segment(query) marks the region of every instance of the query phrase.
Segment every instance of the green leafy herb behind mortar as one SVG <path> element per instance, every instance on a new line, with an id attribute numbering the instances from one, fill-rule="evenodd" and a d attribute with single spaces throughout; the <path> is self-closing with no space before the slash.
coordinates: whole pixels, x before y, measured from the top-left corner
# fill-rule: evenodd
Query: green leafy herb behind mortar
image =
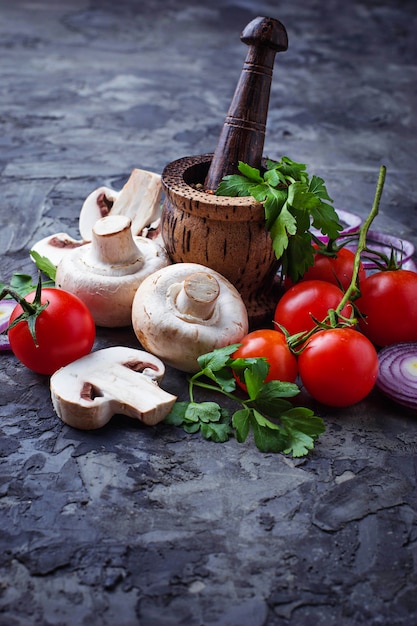
<path id="1" fill-rule="evenodd" d="M 295 162 L 284 155 L 279 162 L 266 159 L 266 169 L 263 174 L 257 169 L 240 162 L 239 167 L 240 174 L 234 174 L 223 177 L 215 194 L 221 196 L 251 196 L 257 201 L 263 203 L 265 211 L 266 227 L 270 232 L 276 257 L 281 260 L 283 275 L 288 275 L 293 281 L 297 281 L 313 263 L 313 236 L 311 232 L 312 226 L 334 240 L 342 229 L 337 213 L 331 204 L 333 202 L 328 193 L 323 179 L 314 175 L 310 177 L 306 170 L 306 165 Z"/>

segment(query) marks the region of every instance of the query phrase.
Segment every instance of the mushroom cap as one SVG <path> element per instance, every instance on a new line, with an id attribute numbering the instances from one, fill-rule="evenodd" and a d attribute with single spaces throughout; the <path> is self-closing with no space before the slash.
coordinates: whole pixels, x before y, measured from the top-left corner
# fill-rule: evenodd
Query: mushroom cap
<path id="1" fill-rule="evenodd" d="M 165 249 L 152 240 L 140 236 L 132 238 L 137 250 L 136 256 L 131 263 L 122 263 L 118 266 L 107 263 L 100 262 L 94 251 L 94 242 L 88 243 L 81 247 L 73 250 L 62 259 L 57 268 L 56 275 L 56 286 L 77 295 L 88 307 L 97 326 L 108 327 L 123 327 L 131 324 L 131 310 L 133 301 L 137 288 L 148 275 L 170 263 Z M 120 215 L 116 217 L 123 219 Z"/>
<path id="2" fill-rule="evenodd" d="M 236 288 L 218 272 L 199 264 L 189 263 L 177 263 L 158 270 L 143 281 L 136 292 L 132 307 L 132 323 L 134 331 L 140 343 L 145 349 L 161 358 L 166 364 L 183 371 L 192 373 L 199 370 L 198 357 L 217 348 L 240 342 L 248 331 L 248 314 L 242 298 Z M 185 312 L 183 308 L 179 310 L 178 305 L 185 282 L 193 275 L 200 273 L 207 274 L 218 282 L 218 296 L 210 302 L 211 312 L 206 320 L 202 314 L 195 315 Z"/>
<path id="3" fill-rule="evenodd" d="M 50 382 L 51 399 L 55 410 L 61 420 L 73 427 L 85 430 L 96 429 L 103 426 L 116 414 L 121 414 L 138 419 L 147 425 L 154 425 L 164 419 L 175 403 L 176 397 L 160 388 L 158 384 L 165 372 L 164 364 L 156 357 L 140 350 L 119 346 L 115 346 L 93 352 L 60 369 L 52 375 Z"/>

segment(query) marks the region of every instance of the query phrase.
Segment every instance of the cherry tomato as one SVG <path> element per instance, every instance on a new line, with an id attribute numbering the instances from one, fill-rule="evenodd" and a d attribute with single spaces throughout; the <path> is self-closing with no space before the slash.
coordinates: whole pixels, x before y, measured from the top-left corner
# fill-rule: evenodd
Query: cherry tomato
<path id="1" fill-rule="evenodd" d="M 8 331 L 9 340 L 13 353 L 28 368 L 38 373 L 50 375 L 58 369 L 87 354 L 91 351 L 95 338 L 95 324 L 89 309 L 77 296 L 57 288 L 44 288 L 41 293 L 41 303 L 49 302 L 48 306 L 39 314 L 35 326 L 37 347 L 31 335 L 27 321 L 22 321 Z M 22 312 L 21 304 L 17 304 L 10 317 L 10 323 L 14 321 Z M 34 301 L 35 291 L 24 297 L 29 303 Z"/>
<path id="2" fill-rule="evenodd" d="M 378 373 L 378 358 L 376 350 L 372 343 L 361 332 L 349 327 L 319 331 L 313 335 L 299 355 L 298 362 L 300 377 L 306 389 L 313 398 L 323 404 L 336 407 L 344 407 L 357 403 L 366 397 L 375 385 Z"/>
<path id="3" fill-rule="evenodd" d="M 233 353 L 233 358 L 255 358 L 264 357 L 268 362 L 270 367 L 266 381 L 275 380 L 286 382 L 294 382 L 298 373 L 297 359 L 288 347 L 285 336 L 280 332 L 268 329 L 261 329 L 253 331 L 244 337 L 239 348 Z M 235 378 L 243 390 L 247 387 L 241 382 L 239 378 Z"/>
<path id="4" fill-rule="evenodd" d="M 380 347 L 397 343 L 417 341 L 417 273 L 410 270 L 399 269 L 393 270 L 380 271 L 367 277 L 360 285 L 361 295 L 355 302 L 361 314 L 367 317 L 363 319 L 358 316 L 360 329 L 374 344 Z"/>
<path id="5" fill-rule="evenodd" d="M 314 263 L 305 273 L 300 281 L 315 280 L 320 280 L 332 283 L 340 287 L 344 290 L 348 288 L 351 282 L 352 278 L 355 256 L 354 252 L 346 248 L 340 248 L 335 254 L 335 256 L 328 256 L 319 252 L 314 254 Z M 358 275 L 360 281 L 364 280 L 366 276 L 365 268 L 361 262 L 360 265 Z"/>
<path id="6" fill-rule="evenodd" d="M 285 328 L 292 335 L 299 332 L 311 330 L 315 325 L 313 317 L 322 322 L 326 317 L 329 309 L 334 309 L 338 306 L 344 295 L 341 289 L 334 285 L 325 281 L 311 280 L 312 281 L 299 282 L 286 291 L 277 304 L 274 316 L 274 321 Z M 342 311 L 342 315 L 346 317 L 350 317 L 352 310 L 352 305 L 346 304 Z"/>

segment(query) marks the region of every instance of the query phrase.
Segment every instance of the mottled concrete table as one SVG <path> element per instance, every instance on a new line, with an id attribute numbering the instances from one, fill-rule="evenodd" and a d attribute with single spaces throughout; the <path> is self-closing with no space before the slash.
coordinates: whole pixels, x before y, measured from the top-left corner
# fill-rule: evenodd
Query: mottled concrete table
<path id="1" fill-rule="evenodd" d="M 52 410 L 47 377 L 32 374 L 10 354 L 0 355 L 0 539 L 0 626 L 54 625 L 125 626 L 248 626 L 381 624 L 392 626 L 417 624 L 417 510 L 416 487 L 417 416 L 389 402 L 376 391 L 360 405 L 340 411 L 316 407 L 328 426 L 309 457 L 295 461 L 285 456 L 259 453 L 251 442 L 214 444 L 166 425 L 148 429 L 127 418 L 117 418 L 98 432 L 79 432 L 61 423 Z M 290 49 L 276 58 L 265 151 L 272 159 L 286 154 L 309 165 L 309 169 L 324 178 L 337 207 L 366 215 L 371 205 L 379 168 L 383 162 L 389 169 L 377 228 L 417 242 L 416 211 L 417 10 L 414 0 L 303 1 L 198 0 L 36 0 L 0 0 L 0 66 L 1 278 L 8 281 L 14 271 L 35 273 L 27 251 L 41 237 L 64 230 L 76 237 L 79 210 L 86 195 L 102 183 L 120 189 L 134 167 L 160 172 L 171 159 L 213 151 L 246 53 L 238 35 L 255 15 L 275 16 L 286 25 Z M 130 329 L 98 332 L 97 347 L 119 344 L 138 347 Z M 185 391 L 185 376 L 169 370 L 163 386 L 181 397 Z"/>

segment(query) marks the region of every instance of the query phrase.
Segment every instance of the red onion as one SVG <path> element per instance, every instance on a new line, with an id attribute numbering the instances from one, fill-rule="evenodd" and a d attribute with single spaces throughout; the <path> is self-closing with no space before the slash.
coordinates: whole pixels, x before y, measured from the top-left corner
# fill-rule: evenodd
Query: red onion
<path id="1" fill-rule="evenodd" d="M 390 398 L 402 405 L 412 409 L 417 409 L 417 342 L 407 342 L 392 345 L 382 349 L 378 354 L 379 362 L 379 372 L 376 384 L 381 391 Z"/>
<path id="2" fill-rule="evenodd" d="M 11 314 L 16 305 L 16 301 L 9 299 L 0 300 L 0 333 L 7 329 L 9 322 Z M 0 334 L 0 350 L 11 350 L 10 345 L 7 334 Z"/>

